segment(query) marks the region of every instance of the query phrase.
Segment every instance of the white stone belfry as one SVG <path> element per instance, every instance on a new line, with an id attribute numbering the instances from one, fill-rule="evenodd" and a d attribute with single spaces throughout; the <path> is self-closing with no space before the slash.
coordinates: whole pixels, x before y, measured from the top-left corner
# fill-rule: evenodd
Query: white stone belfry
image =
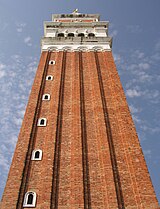
<path id="1" fill-rule="evenodd" d="M 44 36 L 41 40 L 41 50 L 44 51 L 50 50 L 53 51 L 61 51 L 65 50 L 70 51 L 111 51 L 112 43 L 112 38 L 108 36 L 108 30 L 109 22 L 107 21 L 100 21 L 100 16 L 97 14 L 83 14 L 78 12 L 78 9 L 76 9 L 70 14 L 60 14 L 52 15 L 52 21 L 48 22 L 44 22 Z"/>

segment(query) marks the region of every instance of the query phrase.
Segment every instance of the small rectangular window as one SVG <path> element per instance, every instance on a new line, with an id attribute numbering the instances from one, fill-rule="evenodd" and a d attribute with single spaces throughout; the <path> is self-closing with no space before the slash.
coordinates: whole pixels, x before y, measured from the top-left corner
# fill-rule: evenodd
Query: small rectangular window
<path id="1" fill-rule="evenodd" d="M 35 160 L 38 161 L 42 160 L 42 150 L 41 150 L 37 149 L 39 150 L 34 150 L 32 151 L 32 155 L 31 160 Z"/>
<path id="2" fill-rule="evenodd" d="M 42 100 L 48 100 L 49 102 L 50 98 L 50 94 L 44 94 L 42 98 Z"/>
<path id="3" fill-rule="evenodd" d="M 31 191 L 32 192 L 27 192 L 25 195 L 23 205 L 23 207 L 31 208 L 36 207 L 36 193 Z"/>
<path id="4" fill-rule="evenodd" d="M 47 119 L 45 118 L 41 118 L 37 120 L 39 121 L 38 122 L 37 126 L 46 126 L 47 124 Z"/>
<path id="5" fill-rule="evenodd" d="M 50 60 L 49 63 L 49 65 L 55 65 L 55 60 Z"/>
<path id="6" fill-rule="evenodd" d="M 53 76 L 52 75 L 48 75 L 47 77 L 46 75 L 46 80 L 53 80 Z"/>

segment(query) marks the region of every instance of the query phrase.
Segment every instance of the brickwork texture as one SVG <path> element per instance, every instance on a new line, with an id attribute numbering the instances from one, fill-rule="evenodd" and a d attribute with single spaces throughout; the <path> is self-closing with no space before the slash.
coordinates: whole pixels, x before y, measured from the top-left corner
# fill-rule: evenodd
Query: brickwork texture
<path id="1" fill-rule="evenodd" d="M 65 209 L 131 209 L 159 209 L 158 204 L 138 138 L 119 77 L 116 68 L 112 54 L 112 52 L 42 52 L 39 64 L 29 99 L 28 103 L 11 166 L 1 203 L 1 209 L 18 209 L 23 208 L 23 202 L 25 193 L 29 191 L 35 192 L 37 196 L 36 201 L 36 209 L 50 209 L 54 208 Z M 31 160 L 31 154 L 34 149 L 41 149 L 43 153 L 42 160 L 38 161 Z M 47 126 L 38 128 L 37 124 L 38 118 L 47 118 Z M 43 94 L 50 94 L 52 98 L 48 101 L 42 100 Z M 50 81 L 45 79 L 47 75 L 52 75 L 54 80 Z M 49 65 L 49 60 L 55 60 L 55 65 Z"/>

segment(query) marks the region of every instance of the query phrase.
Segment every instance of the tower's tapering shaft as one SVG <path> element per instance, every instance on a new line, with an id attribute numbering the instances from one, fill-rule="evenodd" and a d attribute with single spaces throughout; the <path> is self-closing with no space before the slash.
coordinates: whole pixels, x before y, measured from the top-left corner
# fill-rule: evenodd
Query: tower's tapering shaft
<path id="1" fill-rule="evenodd" d="M 112 54 L 112 40 L 108 35 L 108 22 L 100 20 L 98 14 L 80 14 L 77 9 L 70 14 L 60 14 L 52 16 L 52 21 L 44 23 L 44 36 L 41 41 L 41 57 L 29 99 L 26 111 L 20 132 L 16 148 L 1 203 L 1 209 L 17 209 L 26 208 L 51 209 L 158 209 L 158 204 L 141 148 L 132 119 Z"/>

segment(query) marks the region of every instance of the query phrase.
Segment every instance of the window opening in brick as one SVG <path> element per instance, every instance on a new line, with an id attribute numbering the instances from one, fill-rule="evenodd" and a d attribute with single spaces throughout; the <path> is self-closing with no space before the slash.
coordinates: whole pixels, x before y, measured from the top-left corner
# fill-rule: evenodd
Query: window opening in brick
<path id="1" fill-rule="evenodd" d="M 39 161 L 37 160 L 42 160 L 42 150 L 34 150 L 33 149 L 32 154 L 31 160 L 36 160 Z"/>
<path id="2" fill-rule="evenodd" d="M 40 152 L 38 151 L 35 152 L 35 157 L 36 159 L 39 158 L 40 154 Z"/>
<path id="3" fill-rule="evenodd" d="M 45 120 L 43 119 L 41 119 L 40 124 L 40 125 L 44 125 L 45 124 Z"/>
<path id="4" fill-rule="evenodd" d="M 44 98 L 45 99 L 47 100 L 48 99 L 48 95 L 45 95 Z"/>
<path id="5" fill-rule="evenodd" d="M 49 65 L 54 65 L 55 63 L 55 61 L 54 60 L 50 60 L 49 63 Z"/>
<path id="6" fill-rule="evenodd" d="M 46 126 L 47 121 L 46 118 L 40 118 L 38 121 L 38 126 Z"/>
<path id="7" fill-rule="evenodd" d="M 25 195 L 23 205 L 23 207 L 35 207 L 36 205 L 36 193 L 34 192 L 27 192 Z"/>
<path id="8" fill-rule="evenodd" d="M 33 194 L 29 194 L 28 197 L 27 204 L 33 204 Z"/>
<path id="9" fill-rule="evenodd" d="M 53 80 L 53 76 L 49 75 L 46 77 L 46 80 Z"/>
<path id="10" fill-rule="evenodd" d="M 50 95 L 48 94 L 44 94 L 42 98 L 42 100 L 50 100 Z"/>

